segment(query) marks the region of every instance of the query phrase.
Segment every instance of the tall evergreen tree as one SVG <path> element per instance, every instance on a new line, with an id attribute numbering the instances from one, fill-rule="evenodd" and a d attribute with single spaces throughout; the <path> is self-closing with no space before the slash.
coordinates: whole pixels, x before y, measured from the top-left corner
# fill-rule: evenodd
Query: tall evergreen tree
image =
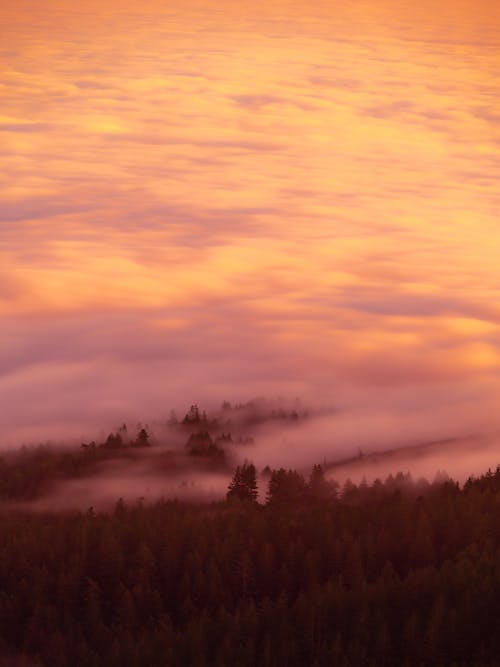
<path id="1" fill-rule="evenodd" d="M 236 498 L 243 501 L 257 502 L 258 490 L 256 476 L 256 470 L 253 464 L 245 462 L 242 466 L 237 466 L 231 482 L 228 488 L 227 497 L 229 499 L 234 499 Z"/>

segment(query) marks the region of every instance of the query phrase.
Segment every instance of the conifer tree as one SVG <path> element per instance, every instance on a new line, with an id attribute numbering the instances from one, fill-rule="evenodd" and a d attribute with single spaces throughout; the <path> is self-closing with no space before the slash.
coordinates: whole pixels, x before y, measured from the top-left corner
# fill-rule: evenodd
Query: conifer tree
<path id="1" fill-rule="evenodd" d="M 245 462 L 242 466 L 237 466 L 231 482 L 228 488 L 227 499 L 234 499 L 236 498 L 243 501 L 249 501 L 256 502 L 257 500 L 258 490 L 256 476 L 256 470 L 253 464 Z"/>

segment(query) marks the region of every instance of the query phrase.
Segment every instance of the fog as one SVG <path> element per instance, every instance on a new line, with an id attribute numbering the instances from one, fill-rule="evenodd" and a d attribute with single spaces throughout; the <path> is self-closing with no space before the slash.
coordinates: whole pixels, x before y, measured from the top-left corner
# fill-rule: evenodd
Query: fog
<path id="1" fill-rule="evenodd" d="M 230 475 L 187 470 L 184 474 L 172 475 L 167 474 L 159 475 L 152 472 L 141 473 L 129 467 L 110 466 L 110 469 L 83 479 L 64 481 L 55 486 L 51 491 L 35 501 L 13 503 L 15 508 L 33 510 L 42 512 L 80 510 L 108 511 L 113 509 L 120 499 L 128 505 L 154 502 L 162 500 L 175 500 L 199 503 L 206 503 L 224 499 L 230 480 Z"/>
<path id="2" fill-rule="evenodd" d="M 15 503 L 15 507 L 40 511 L 85 510 L 111 510 L 119 499 L 131 504 L 171 499 L 205 503 L 224 499 L 236 466 L 246 461 L 254 463 L 258 471 L 259 501 L 265 502 L 268 478 L 263 473 L 265 467 L 296 469 L 307 478 L 313 465 L 322 464 L 328 478 L 342 484 L 348 479 L 356 483 L 386 478 L 399 472 L 410 473 L 414 480 L 424 478 L 431 482 L 437 474 L 445 473 L 460 483 L 496 467 L 500 462 L 500 430 L 487 402 L 482 413 L 468 407 L 465 399 L 457 409 L 458 396 L 445 408 L 429 412 L 426 400 L 416 411 L 417 395 L 404 397 L 399 395 L 401 408 L 407 401 L 410 408 L 397 413 L 392 408 L 395 398 L 390 396 L 356 410 L 343 405 L 309 404 L 299 400 L 257 398 L 243 403 L 225 403 L 212 411 L 196 406 L 178 414 L 170 410 L 169 418 L 112 430 L 123 435 L 122 449 L 109 450 L 111 455 L 75 478 L 55 476 L 35 501 Z M 224 458 L 213 458 L 214 453 L 195 453 L 191 448 L 191 437 L 199 435 L 224 450 Z M 95 446 L 86 439 L 82 448 L 77 442 L 58 443 L 56 450 L 78 453 Z M 135 430 L 145 428 L 149 435 L 150 447 L 134 449 Z M 104 451 L 106 435 L 98 439 L 98 451 Z M 10 457 L 23 457 L 34 451 L 29 448 Z"/>
<path id="3" fill-rule="evenodd" d="M 410 473 L 414 481 L 423 478 L 430 482 L 443 474 L 462 484 L 470 477 L 477 477 L 489 470 L 495 470 L 500 461 L 500 435 L 487 438 L 472 438 L 430 443 L 366 456 L 362 455 L 355 460 L 340 462 L 328 469 L 328 478 L 343 482 L 348 479 L 357 484 L 364 480 L 370 484 L 376 479 L 384 480 L 390 475 L 394 476 L 399 472 Z"/>
<path id="4" fill-rule="evenodd" d="M 313 462 L 330 461 L 356 456 L 359 452 L 370 453 L 446 439 L 463 439 L 468 436 L 484 437 L 500 431 L 500 422 L 495 411 L 496 397 L 485 397 L 481 407 L 449 386 L 447 395 L 443 392 L 433 396 L 423 392 L 410 391 L 389 392 L 384 396 L 382 392 L 368 403 L 366 392 L 355 406 L 340 400 L 338 409 L 331 414 L 312 414 L 311 418 L 289 428 L 279 427 L 264 430 L 258 440 L 254 455 L 258 462 L 278 466 L 285 464 L 291 467 L 303 467 Z"/>

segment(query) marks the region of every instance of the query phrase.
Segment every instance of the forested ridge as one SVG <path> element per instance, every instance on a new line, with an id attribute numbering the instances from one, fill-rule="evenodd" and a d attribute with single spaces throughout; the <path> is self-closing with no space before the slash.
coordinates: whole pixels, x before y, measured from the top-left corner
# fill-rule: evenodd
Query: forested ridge
<path id="1" fill-rule="evenodd" d="M 318 465 L 307 480 L 296 471 L 271 471 L 265 503 L 255 502 L 252 465 L 246 464 L 236 470 L 226 501 L 208 505 L 163 501 L 148 505 L 118 503 L 112 512 L 35 513 L 0 511 L 0 652 L 3 665 L 92 666 L 183 666 L 416 665 L 500 665 L 500 523 L 500 470 L 469 481 L 462 487 L 448 479 L 421 486 L 403 474 L 369 484 L 337 486 L 326 481 Z"/>
<path id="2" fill-rule="evenodd" d="M 254 438 L 248 433 L 264 423 L 294 424 L 308 418 L 308 412 L 297 405 L 289 410 L 275 405 L 263 399 L 255 399 L 246 403 L 235 404 L 225 401 L 219 410 L 208 414 L 194 403 L 180 420 L 172 409 L 169 419 L 157 425 L 164 432 L 161 444 L 149 426 L 138 423 L 135 429 L 123 424 L 100 440 L 81 443 L 79 447 L 50 443 L 4 451 L 0 457 L 0 500 L 34 500 L 51 492 L 60 482 L 93 477 L 106 465 L 115 462 L 130 463 L 132 473 L 136 464 L 148 452 L 155 452 L 154 470 L 165 476 L 184 470 L 221 471 L 230 472 L 236 451 L 240 449 L 237 458 L 241 458 L 241 449 L 254 444 Z"/>

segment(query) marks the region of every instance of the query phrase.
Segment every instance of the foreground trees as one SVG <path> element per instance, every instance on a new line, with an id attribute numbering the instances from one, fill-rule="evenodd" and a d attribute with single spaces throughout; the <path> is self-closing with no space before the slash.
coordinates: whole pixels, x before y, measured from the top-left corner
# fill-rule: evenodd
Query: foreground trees
<path id="1" fill-rule="evenodd" d="M 347 485 L 340 497 L 313 497 L 308 492 L 292 502 L 225 502 L 207 506 L 164 501 L 150 506 L 117 504 L 113 513 L 28 514 L 0 511 L 0 665 L 119 667 L 227 665 L 258 666 L 417 666 L 422 665 L 495 666 L 500 652 L 498 605 L 500 598 L 500 470 L 460 487 L 448 480 L 429 485 L 425 494 L 404 475 L 371 485 Z M 245 464 L 234 477 L 235 489 L 253 489 L 253 465 Z M 305 487 L 322 486 L 322 476 L 317 470 Z M 292 479 L 281 472 L 276 479 Z"/>
<path id="2" fill-rule="evenodd" d="M 237 499 L 241 501 L 247 501 L 256 502 L 258 495 L 256 472 L 255 466 L 250 463 L 246 462 L 242 465 L 237 467 L 227 493 L 227 499 L 230 500 Z"/>

